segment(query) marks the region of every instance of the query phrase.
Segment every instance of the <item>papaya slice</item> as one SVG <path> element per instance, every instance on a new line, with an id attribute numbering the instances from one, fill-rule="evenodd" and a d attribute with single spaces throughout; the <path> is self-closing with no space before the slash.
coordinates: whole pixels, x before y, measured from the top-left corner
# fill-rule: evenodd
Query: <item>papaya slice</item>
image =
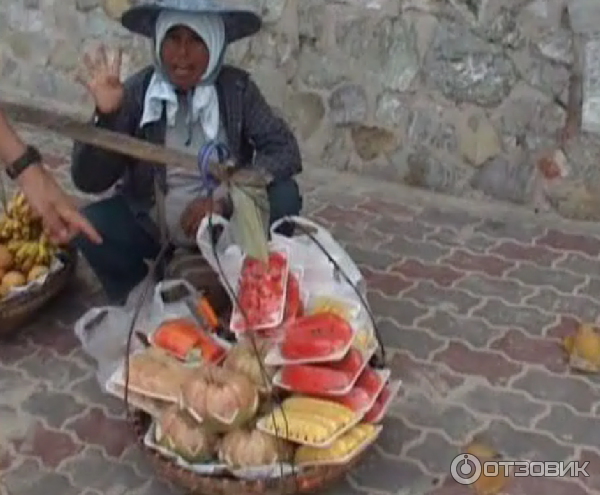
<path id="1" fill-rule="evenodd" d="M 323 366 L 315 365 L 287 365 L 280 370 L 280 382 L 283 387 L 290 389 L 298 393 L 310 395 L 324 395 L 341 391 L 348 387 L 351 383 L 350 377 L 346 373 Z"/>
<path id="2" fill-rule="evenodd" d="M 294 318 L 301 316 L 303 311 L 299 285 L 298 281 L 295 275 L 289 272 L 288 278 L 286 296 L 286 303 L 284 313 L 284 322 L 288 322 Z"/>
<path id="3" fill-rule="evenodd" d="M 158 328 L 152 337 L 155 345 L 180 359 L 185 359 L 189 352 L 193 350 L 201 341 L 201 330 L 195 323 L 188 319 L 180 318 L 164 321 Z"/>

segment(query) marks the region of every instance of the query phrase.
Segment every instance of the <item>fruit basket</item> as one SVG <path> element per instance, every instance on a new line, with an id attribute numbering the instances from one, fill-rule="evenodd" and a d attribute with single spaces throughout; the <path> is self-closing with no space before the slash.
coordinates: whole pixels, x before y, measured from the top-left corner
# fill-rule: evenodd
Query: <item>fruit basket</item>
<path id="1" fill-rule="evenodd" d="M 58 256 L 63 266 L 58 270 L 48 274 L 43 284 L 32 287 L 28 290 L 5 300 L 0 300 L 0 338 L 5 338 L 15 334 L 20 328 L 38 315 L 40 310 L 60 294 L 75 275 L 77 263 L 77 253 L 74 249 L 70 248 L 60 252 Z"/>
<path id="2" fill-rule="evenodd" d="M 60 249 L 49 242 L 44 233 L 41 219 L 34 216 L 22 192 L 17 192 L 4 207 L 4 211 L 0 219 L 0 338 L 11 335 L 32 318 L 51 300 L 60 293 L 75 273 L 77 254 L 73 249 Z"/>
<path id="3" fill-rule="evenodd" d="M 227 293 L 205 290 L 215 286 L 216 274 L 206 271 L 202 280 L 196 280 L 194 292 L 173 280 L 161 282 L 155 289 L 156 307 L 163 308 L 162 316 L 142 322 L 140 327 L 148 331 L 128 357 L 122 359 L 103 384 L 107 393 L 126 400 L 128 416 L 141 450 L 147 455 L 159 476 L 190 493 L 200 495 L 217 495 L 230 493 L 272 495 L 313 493 L 339 481 L 356 465 L 382 432 L 382 419 L 399 389 L 399 381 L 391 381 L 390 370 L 370 364 L 378 346 L 373 330 L 360 317 L 360 306 L 336 295 L 301 295 L 302 271 L 287 267 L 275 258 L 277 270 L 288 270 L 287 276 L 279 281 L 288 288 L 277 297 L 284 300 L 283 310 L 274 305 L 280 318 L 268 332 L 258 323 L 251 328 L 242 326 L 237 333 L 224 322 L 234 321 Z M 200 299 L 211 307 L 228 308 L 214 319 L 201 309 Z M 247 262 L 248 270 L 242 269 L 240 277 L 262 277 L 260 271 Z M 177 314 L 176 308 L 186 308 L 196 314 Z M 240 279 L 239 291 L 245 286 Z M 97 328 L 100 335 L 107 329 Z"/>
<path id="4" fill-rule="evenodd" d="M 158 453 L 148 448 L 144 443 L 144 437 L 151 421 L 150 415 L 136 409 L 129 416 L 140 448 L 145 452 L 156 471 L 157 475 L 179 487 L 193 495 L 266 495 L 290 495 L 298 493 L 314 493 L 330 486 L 344 477 L 360 460 L 360 456 L 355 458 L 352 462 L 341 466 L 329 466 L 317 467 L 281 478 L 265 480 L 244 480 L 231 477 L 223 477 L 201 476 L 180 467 Z"/>
<path id="5" fill-rule="evenodd" d="M 244 494 L 280 494 L 313 493 L 331 485 L 350 472 L 382 434 L 384 417 L 400 390 L 401 380 L 392 378 L 371 310 L 355 283 L 341 281 L 328 260 L 315 267 L 314 260 L 297 255 L 289 244 L 269 245 L 267 256 L 262 261 L 244 254 L 238 259 L 228 258 L 228 269 L 211 264 L 210 252 L 201 249 L 205 262 L 187 257 L 167 270 L 168 279 L 160 281 L 135 308 L 93 308 L 75 324 L 75 331 L 85 350 L 98 364 L 97 377 L 105 393 L 124 400 L 130 422 L 141 450 L 147 455 L 159 476 L 190 493 L 201 495 L 218 495 L 233 492 Z M 122 339 L 124 327 L 128 329 L 128 339 Z"/>

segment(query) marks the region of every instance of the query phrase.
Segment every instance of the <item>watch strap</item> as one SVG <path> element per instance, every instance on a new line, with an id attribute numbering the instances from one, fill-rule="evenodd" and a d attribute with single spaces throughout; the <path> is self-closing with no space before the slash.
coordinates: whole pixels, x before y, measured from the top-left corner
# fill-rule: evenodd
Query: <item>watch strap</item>
<path id="1" fill-rule="evenodd" d="M 42 159 L 41 155 L 35 147 L 28 145 L 24 153 L 13 162 L 6 167 L 6 173 L 12 180 L 16 180 L 29 166 L 40 163 Z"/>

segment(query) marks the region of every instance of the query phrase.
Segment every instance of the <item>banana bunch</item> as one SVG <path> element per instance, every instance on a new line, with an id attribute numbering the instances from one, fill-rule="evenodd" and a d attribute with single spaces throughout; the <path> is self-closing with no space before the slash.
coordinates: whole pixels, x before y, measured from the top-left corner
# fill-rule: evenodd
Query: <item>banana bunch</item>
<path id="1" fill-rule="evenodd" d="M 56 247 L 50 244 L 47 238 L 42 234 L 38 240 L 12 240 L 8 242 L 7 247 L 9 251 L 13 256 L 15 267 L 25 274 L 35 266 L 49 266 L 56 253 Z"/>
<path id="2" fill-rule="evenodd" d="M 0 221 L 0 240 L 6 242 L 16 240 L 31 241 L 37 239 L 42 233 L 42 224 L 40 219 L 35 218 L 27 201 L 22 192 L 17 192 L 7 205 L 5 216 Z"/>
<path id="3" fill-rule="evenodd" d="M 359 424 L 333 442 L 328 448 L 317 448 L 305 445 L 299 447 L 295 455 L 295 462 L 297 465 L 324 464 L 331 463 L 333 464 L 349 460 L 368 443 L 372 442 L 381 430 L 370 424 Z"/>
<path id="4" fill-rule="evenodd" d="M 351 319 L 357 311 L 350 304 L 333 297 L 327 296 L 317 296 L 310 304 L 308 310 L 308 314 L 332 313 L 347 320 Z"/>
<path id="5" fill-rule="evenodd" d="M 319 445 L 324 444 L 341 430 L 349 425 L 357 417 L 354 413 L 344 406 L 328 401 L 306 397 L 291 397 L 283 402 L 281 409 L 276 409 L 273 413 L 266 416 L 259 421 L 259 425 L 269 434 L 276 435 L 283 439 L 296 443 L 308 445 Z"/>

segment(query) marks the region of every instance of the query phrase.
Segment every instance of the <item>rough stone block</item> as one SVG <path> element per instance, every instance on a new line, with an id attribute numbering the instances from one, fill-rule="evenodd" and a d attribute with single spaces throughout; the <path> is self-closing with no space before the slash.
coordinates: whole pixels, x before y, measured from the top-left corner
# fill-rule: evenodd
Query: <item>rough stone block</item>
<path id="1" fill-rule="evenodd" d="M 459 102 L 467 102 L 483 106 L 496 106 L 504 100 L 517 81 L 517 73 L 513 63 L 498 45 L 486 42 L 465 28 L 463 24 L 445 21 L 439 24 L 424 66 L 428 78 L 439 91 L 448 99 Z"/>
<path id="2" fill-rule="evenodd" d="M 582 34 L 586 35 L 600 32 L 600 3 L 596 0 L 578 0 L 569 2 L 568 7 L 568 11 L 572 28 L 578 34 Z"/>
<path id="3" fill-rule="evenodd" d="M 76 9 L 82 12 L 88 12 L 96 8 L 100 5 L 100 0 L 76 0 Z"/>
<path id="4" fill-rule="evenodd" d="M 468 162 L 475 166 L 481 166 L 481 165 L 501 152 L 501 144 L 497 132 L 486 117 L 474 115 L 463 115 L 459 121 L 458 130 L 458 143 L 461 154 Z"/>
<path id="5" fill-rule="evenodd" d="M 600 36 L 586 42 L 584 48 L 583 98 L 582 119 L 582 128 L 584 131 L 600 133 Z"/>
<path id="6" fill-rule="evenodd" d="M 380 19 L 374 22 L 367 15 L 344 22 L 339 22 L 336 29 L 336 36 L 338 47 L 347 59 L 360 65 L 369 77 L 384 87 L 397 91 L 405 91 L 410 88 L 419 70 L 419 60 L 414 34 L 401 19 L 394 20 L 386 18 Z"/>

